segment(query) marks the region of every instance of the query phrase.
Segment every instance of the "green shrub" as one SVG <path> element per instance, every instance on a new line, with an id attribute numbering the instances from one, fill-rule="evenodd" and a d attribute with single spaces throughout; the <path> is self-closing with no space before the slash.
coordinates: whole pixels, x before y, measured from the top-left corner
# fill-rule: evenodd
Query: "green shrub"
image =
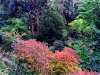
<path id="1" fill-rule="evenodd" d="M 21 19 L 17 18 L 13 18 L 11 19 L 10 19 L 6 21 L 9 25 L 1 28 L 2 31 L 6 31 L 10 32 L 14 35 L 19 33 L 20 35 L 24 33 L 25 33 L 29 36 L 31 36 L 31 35 L 30 31 L 27 30 L 27 26 L 25 25 L 24 24 Z"/>
<path id="2" fill-rule="evenodd" d="M 89 24 L 86 20 L 81 19 L 77 19 L 75 20 L 70 23 L 71 25 L 72 30 L 78 31 L 76 32 L 78 33 L 91 34 L 92 32 L 92 30 Z"/>
<path id="3" fill-rule="evenodd" d="M 10 34 L 9 36 L 5 35 L 3 35 L 2 42 L 2 50 L 5 51 L 12 51 L 13 50 L 11 46 L 12 46 L 13 41 L 10 37 Z"/>
<path id="4" fill-rule="evenodd" d="M 11 29 L 14 27 L 6 26 L 8 27 L 2 27 L 1 29 L 4 33 L 6 31 L 11 32 Z"/>
<path id="5" fill-rule="evenodd" d="M 96 41 L 99 42 L 100 38 L 99 40 L 100 34 L 100 12 L 99 14 L 100 10 L 100 1 L 98 0 L 82 0 L 82 2 L 79 6 L 79 10 L 83 12 L 80 12 L 80 13 L 72 23 L 71 21 L 71 26 L 72 30 L 78 31 L 77 32 L 78 34 L 80 39 L 82 40 L 79 42 L 78 42 L 79 40 L 73 45 L 72 46 L 73 49 L 77 52 L 79 56 L 82 60 L 82 63 L 79 65 L 83 68 L 87 68 L 86 69 L 97 71 L 100 72 L 100 65 L 99 67 L 100 61 L 100 51 L 99 51 L 100 49 L 99 44 L 93 44 L 91 43 Z"/>
<path id="6" fill-rule="evenodd" d="M 73 50 L 75 50 L 78 55 L 82 60 L 83 61 L 87 61 L 89 58 L 87 51 L 88 52 L 86 49 L 87 48 L 82 45 L 84 45 L 82 40 L 77 40 L 74 45 L 70 45 L 71 48 L 72 46 Z"/>
<path id="7" fill-rule="evenodd" d="M 81 64 L 80 62 L 80 66 L 82 69 L 86 69 L 95 71 L 100 72 L 99 63 L 100 65 L 100 50 L 99 52 L 100 47 L 95 45 L 97 44 L 95 43 L 96 44 L 92 43 L 85 42 L 81 40 L 77 40 L 74 45 L 69 45 L 74 51 L 75 49 L 75 51 L 82 60 Z M 91 43 L 91 47 L 89 46 Z"/>

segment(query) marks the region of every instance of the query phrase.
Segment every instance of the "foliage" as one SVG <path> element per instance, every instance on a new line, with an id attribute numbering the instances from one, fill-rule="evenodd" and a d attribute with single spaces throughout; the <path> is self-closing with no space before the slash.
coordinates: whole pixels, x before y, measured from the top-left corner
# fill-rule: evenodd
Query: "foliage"
<path id="1" fill-rule="evenodd" d="M 6 68 L 5 67 L 3 63 L 1 61 L 0 63 L 0 75 L 8 75 L 8 69 Z"/>
<path id="2" fill-rule="evenodd" d="M 81 19 L 77 19 L 73 21 L 70 23 L 72 29 L 78 31 L 76 32 L 82 34 L 83 33 L 87 35 L 92 33 L 93 32 L 89 24 L 86 20 Z"/>
<path id="3" fill-rule="evenodd" d="M 85 12 L 81 12 L 78 17 L 79 18 L 81 18 L 88 21 L 90 24 L 92 20 L 94 22 L 96 22 L 94 23 L 98 22 L 99 19 L 98 14 L 99 16 L 100 7 L 100 3 L 99 5 L 100 1 L 98 0 L 90 0 L 92 1 L 88 0 L 82 0 L 82 2 L 79 6 L 79 10 L 81 11 L 81 10 Z"/>
<path id="4" fill-rule="evenodd" d="M 79 10 L 82 11 L 84 12 L 82 12 L 76 17 L 79 18 L 86 20 L 89 24 L 90 26 L 91 22 L 95 24 L 94 25 L 98 26 L 99 24 L 98 23 L 100 20 L 100 13 L 99 15 L 100 9 L 100 1 L 98 0 L 90 0 L 92 1 L 88 0 L 82 0 L 82 2 L 79 6 Z"/>
<path id="5" fill-rule="evenodd" d="M 13 40 L 9 37 L 11 36 L 3 35 L 2 40 L 2 45 L 1 43 L 2 49 L 2 50 L 7 51 L 11 51 L 12 49 L 12 47 L 11 47 Z"/>
<path id="6" fill-rule="evenodd" d="M 100 13 L 99 15 L 100 7 L 100 3 L 99 5 L 100 1 L 98 0 L 90 0 L 92 1 L 88 0 L 82 0 L 82 2 L 79 6 L 79 10 L 81 11 L 80 13 L 76 18 L 71 24 L 72 24 L 72 28 L 74 31 L 74 29 L 78 32 L 79 38 L 83 41 L 77 42 L 71 47 L 77 52 L 79 56 L 82 60 L 83 61 L 80 66 L 83 68 L 85 68 L 91 70 L 97 71 L 100 72 L 99 67 L 100 62 L 99 57 L 99 51 L 98 51 L 100 48 L 98 48 L 96 47 L 97 43 L 94 45 L 92 43 L 97 41 L 98 43 L 99 41 L 99 36 L 98 36 L 100 32 L 99 30 L 100 28 L 99 29 L 100 21 Z M 95 66 L 92 66 L 93 65 Z"/>
<path id="7" fill-rule="evenodd" d="M 2 15 L 1 18 L 4 22 L 5 18 L 6 20 L 10 18 L 15 18 L 15 19 L 19 18 L 24 20 L 24 24 L 23 22 L 24 25 L 23 26 L 19 26 L 18 30 L 19 28 L 21 32 L 25 32 L 27 34 L 31 35 L 29 31 L 28 32 L 26 28 L 28 27 L 24 26 L 25 25 L 26 25 L 30 26 L 30 30 L 32 33 L 32 35 L 37 35 L 39 32 L 40 23 L 39 25 L 40 19 L 40 17 L 39 16 L 43 13 L 41 12 L 45 9 L 46 9 L 50 8 L 47 6 L 48 0 L 30 0 L 32 1 L 28 0 L 16 0 L 12 1 L 14 0 L 4 1 L 5 0 L 1 1 L 1 3 L 0 4 L 4 7 L 2 9 L 4 13 L 0 13 Z M 17 28 L 13 28 L 13 30 L 11 30 L 13 32 L 14 30 L 14 34 L 17 33 L 18 33 Z M 18 19 L 16 22 L 18 23 Z M 2 24 L 6 24 L 4 23 L 2 22 Z M 6 29 L 8 30 L 10 29 L 7 29 L 8 27 Z M 17 25 L 18 27 L 18 24 Z M 4 31 L 4 28 L 3 29 Z"/>
<path id="8" fill-rule="evenodd" d="M 99 50 L 100 48 L 98 48 L 99 46 L 97 48 L 96 43 L 97 42 L 94 42 L 90 43 L 92 42 L 89 43 L 85 41 L 79 40 L 78 40 L 73 44 L 75 45 L 69 45 L 74 51 L 75 49 L 75 51 L 82 60 L 81 64 L 80 62 L 80 66 L 83 70 L 85 68 L 86 69 L 95 71 L 100 72 L 100 71 L 99 68 L 100 70 L 99 66 L 100 62 L 99 55 L 100 54 Z M 93 65 L 94 65 L 94 66 L 93 67 Z"/>
<path id="9" fill-rule="evenodd" d="M 96 36 L 99 31 L 97 30 L 100 29 L 99 27 L 100 21 L 100 15 L 99 17 L 100 14 L 99 13 L 100 9 L 99 11 L 100 7 L 99 3 L 100 1 L 98 0 L 90 0 L 92 1 L 88 0 L 82 0 L 82 3 L 79 4 L 78 8 L 80 11 L 79 15 L 78 15 L 74 21 L 72 21 L 70 25 L 71 25 L 72 30 L 74 30 L 78 32 L 79 33 L 81 33 L 78 35 L 84 36 L 85 39 L 85 37 L 89 40 L 87 41 L 91 40 L 91 41 L 97 38 L 96 37 Z"/>
<path id="10" fill-rule="evenodd" d="M 63 29 L 63 36 L 66 37 L 67 35 L 67 29 Z"/>
<path id="11" fill-rule="evenodd" d="M 28 64 L 27 63 L 17 62 L 16 61 L 17 67 L 17 69 L 13 70 L 15 69 L 9 68 L 9 75 L 23 75 L 21 74 L 28 75 L 32 75 L 32 71 L 28 69 L 30 68 L 27 67 Z"/>
<path id="12" fill-rule="evenodd" d="M 96 45 L 98 44 L 94 45 L 93 45 L 91 50 L 89 50 L 93 52 L 91 55 L 89 62 L 90 62 L 88 67 L 85 68 L 90 69 L 92 69 L 94 71 L 100 72 L 100 45 Z M 93 65 L 95 66 L 92 66 Z M 84 65 L 84 67 L 85 67 L 85 66 Z"/>
<path id="13" fill-rule="evenodd" d="M 2 33 L 6 34 L 11 33 L 13 34 L 11 36 L 17 34 L 17 33 L 21 35 L 23 40 L 17 39 L 18 42 L 13 45 L 12 47 L 12 44 L 16 36 L 12 36 L 14 37 L 12 38 L 5 36 L 3 38 L 0 47 L 2 54 L 7 55 L 9 58 L 10 54 L 7 52 L 11 50 L 13 46 L 16 52 L 18 52 L 17 57 L 17 59 L 15 65 L 17 64 L 17 68 L 13 69 L 11 65 L 9 69 L 9 71 L 0 61 L 0 75 L 6 75 L 4 74 L 15 75 L 65 75 L 69 75 L 67 74 L 74 75 L 85 75 L 83 74 L 90 75 L 100 75 L 98 72 L 100 72 L 100 21 L 100 0 L 82 0 L 82 3 L 80 3 L 78 8 L 79 10 L 79 14 L 73 22 L 71 18 L 74 18 L 77 14 L 77 3 L 72 2 L 77 0 L 55 0 L 53 5 L 51 1 L 47 0 L 1 0 L 0 3 L 0 29 L 5 32 Z M 36 40 L 32 40 L 32 39 L 28 40 L 24 40 L 25 38 L 28 39 L 26 35 L 31 36 L 31 34 L 27 26 L 31 27 L 29 28 L 33 34 L 40 32 L 37 36 L 36 35 Z M 63 50 L 64 46 L 62 41 L 65 41 L 66 38 L 67 40 L 66 44 L 70 47 L 68 47 Z M 37 40 L 47 42 L 50 47 L 50 50 L 46 44 L 36 41 Z M 66 23 L 65 19 L 69 22 L 72 21 L 71 23 L 68 23 L 68 26 L 65 27 Z M 47 5 L 51 6 L 50 10 Z M 81 69 L 88 69 L 83 71 Z M 54 53 L 49 50 L 55 51 Z M 10 59 L 14 59 L 12 57 L 12 55 Z M 53 8 L 58 8 L 54 10 Z M 3 52 L 6 51 L 7 53 Z M 96 72 L 92 72 L 95 71 L 97 71 Z M 6 62 L 9 63 L 11 62 Z M 39 30 L 40 27 L 40 31 Z"/>
<path id="14" fill-rule="evenodd" d="M 93 26 L 93 27 L 96 26 L 98 30 L 100 22 L 100 12 L 99 14 L 100 10 L 100 1 L 98 0 L 90 0 L 92 1 L 88 0 L 82 0 L 82 2 L 79 6 L 79 10 L 84 12 L 80 12 L 80 13 L 77 17 L 78 19 L 82 19 L 87 21 L 89 24 L 89 26 Z M 93 25 L 91 25 L 91 24 L 92 24 Z"/>
<path id="15" fill-rule="evenodd" d="M 54 75 L 59 74 L 64 75 L 68 74 L 72 72 L 81 71 L 81 70 L 78 65 L 80 60 L 76 54 L 71 48 L 68 47 L 66 48 L 62 51 L 61 52 L 57 51 L 53 54 L 52 59 L 53 73 L 50 75 Z"/>
<path id="16" fill-rule="evenodd" d="M 14 44 L 14 48 L 18 51 L 18 60 L 24 62 L 28 63 L 28 68 L 36 72 L 37 73 L 41 73 L 42 71 L 43 75 L 47 75 L 48 71 L 49 73 L 49 68 L 48 70 L 49 66 L 48 65 L 50 57 L 52 53 L 50 52 L 48 48 L 44 43 L 38 42 L 34 40 L 31 39 L 27 41 L 19 40 L 19 44 Z"/>
<path id="17" fill-rule="evenodd" d="M 81 70 L 78 65 L 80 60 L 76 54 L 75 55 L 75 51 L 74 53 L 71 48 L 65 48 L 63 51 L 59 52 L 59 51 L 54 53 L 50 52 L 50 51 L 46 45 L 44 43 L 38 42 L 34 40 L 31 39 L 27 41 L 19 40 L 19 44 L 14 44 L 14 48 L 18 51 L 18 58 L 17 58 L 19 62 L 25 62 L 29 65 L 26 66 L 35 73 L 39 74 L 42 73 L 44 75 L 56 75 L 57 73 L 66 74 L 77 71 L 80 71 Z"/>
<path id="18" fill-rule="evenodd" d="M 13 27 L 8 26 L 7 27 L 3 27 L 0 29 L 4 32 L 6 31 L 10 32 Z"/>
<path id="19" fill-rule="evenodd" d="M 28 35 L 30 35 L 30 33 L 27 29 L 27 26 L 24 25 L 21 19 L 16 18 L 10 19 L 5 22 L 8 22 L 8 24 L 11 24 L 5 27 L 2 27 L 1 30 L 3 31 L 7 31 L 12 32 L 13 36 L 14 35 L 18 33 L 20 34 L 25 33 Z"/>
<path id="20" fill-rule="evenodd" d="M 74 51 L 75 49 L 75 51 L 82 60 L 83 61 L 84 61 L 88 60 L 89 56 L 88 58 L 88 50 L 87 52 L 86 47 L 83 46 L 84 42 L 83 44 L 82 40 L 77 40 L 79 41 L 76 41 L 74 45 L 69 45 Z"/>
<path id="21" fill-rule="evenodd" d="M 77 15 L 78 14 L 77 9 L 78 3 L 80 3 L 80 1 L 78 0 L 79 1 L 73 0 L 49 0 L 53 2 L 51 2 L 51 7 L 53 8 L 58 12 L 62 14 L 65 18 L 67 22 L 71 22 Z"/>
<path id="22" fill-rule="evenodd" d="M 69 74 L 70 75 L 100 75 L 100 73 L 91 71 L 83 70 L 85 71 L 79 71 L 81 72 Z"/>
<path id="23" fill-rule="evenodd" d="M 51 9 L 45 14 L 44 18 L 45 17 L 42 22 L 42 25 L 41 26 L 39 35 L 35 38 L 40 41 L 44 41 L 50 43 L 54 42 L 56 40 L 60 40 L 62 37 L 63 36 L 62 32 L 63 34 L 62 29 L 64 28 L 65 24 L 62 16 L 52 9 Z"/>

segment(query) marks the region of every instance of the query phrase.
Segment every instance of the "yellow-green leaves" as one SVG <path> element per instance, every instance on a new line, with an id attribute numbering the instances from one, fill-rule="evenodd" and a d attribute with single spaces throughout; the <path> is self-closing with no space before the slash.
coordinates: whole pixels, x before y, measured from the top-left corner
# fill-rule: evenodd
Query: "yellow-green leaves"
<path id="1" fill-rule="evenodd" d="M 74 20 L 74 21 L 69 24 L 71 24 L 71 28 L 79 33 L 82 33 L 83 32 L 87 34 L 91 33 L 91 31 L 92 31 L 90 26 L 88 22 L 85 20 L 81 19 L 78 19 Z"/>

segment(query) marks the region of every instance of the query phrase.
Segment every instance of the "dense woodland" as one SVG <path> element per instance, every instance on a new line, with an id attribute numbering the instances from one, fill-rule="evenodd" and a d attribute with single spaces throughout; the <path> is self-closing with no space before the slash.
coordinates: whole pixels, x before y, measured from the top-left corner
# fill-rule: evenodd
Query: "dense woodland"
<path id="1" fill-rule="evenodd" d="M 0 75 L 100 75 L 100 0 L 0 0 Z"/>

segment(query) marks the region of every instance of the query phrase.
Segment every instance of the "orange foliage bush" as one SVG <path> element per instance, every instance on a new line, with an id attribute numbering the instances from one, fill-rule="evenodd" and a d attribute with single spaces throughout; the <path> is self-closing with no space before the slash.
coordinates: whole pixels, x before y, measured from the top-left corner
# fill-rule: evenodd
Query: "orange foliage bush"
<path id="1" fill-rule="evenodd" d="M 66 48 L 61 52 L 56 51 L 53 55 L 52 58 L 52 65 L 54 70 L 53 74 L 55 75 L 56 73 L 60 73 L 64 75 L 65 75 L 72 72 L 81 71 L 81 70 L 78 65 L 80 60 L 73 50 L 72 49 L 67 47 L 68 48 Z"/>
<path id="2" fill-rule="evenodd" d="M 57 75 L 57 73 L 60 73 L 64 75 L 68 74 L 72 72 L 79 71 L 81 70 L 78 66 L 80 60 L 73 50 L 70 48 L 66 48 L 62 51 L 61 52 L 57 51 L 54 53 L 53 53 L 49 50 L 48 45 L 47 47 L 44 43 L 38 42 L 35 40 L 34 40 L 31 39 L 27 41 L 21 40 L 20 39 L 18 44 L 14 44 L 14 49 L 18 51 L 18 61 L 26 61 L 24 62 L 28 63 L 28 68 L 30 68 L 32 70 L 36 71 L 38 73 L 42 73 L 44 75 Z"/>
<path id="3" fill-rule="evenodd" d="M 23 61 L 25 61 L 29 64 L 28 67 L 33 70 L 37 71 L 37 73 L 41 73 L 42 71 L 43 75 L 47 75 L 48 71 L 51 69 L 48 65 L 48 62 L 50 62 L 50 57 L 52 53 L 53 52 L 50 52 L 49 48 L 43 43 L 35 41 L 36 40 L 29 39 L 31 40 L 26 41 L 22 40 L 19 40 L 19 44 L 14 44 L 14 48 L 18 51 L 18 60 Z"/>

